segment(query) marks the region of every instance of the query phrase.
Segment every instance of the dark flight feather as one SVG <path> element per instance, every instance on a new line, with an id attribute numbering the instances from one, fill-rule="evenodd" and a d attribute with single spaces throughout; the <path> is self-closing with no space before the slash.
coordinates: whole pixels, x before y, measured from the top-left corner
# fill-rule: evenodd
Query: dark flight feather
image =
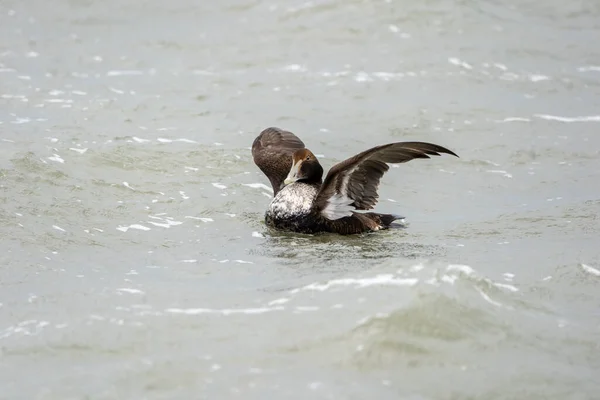
<path id="1" fill-rule="evenodd" d="M 378 200 L 378 190 L 381 178 L 389 169 L 388 163 L 403 163 L 418 158 L 428 158 L 445 153 L 458 157 L 455 153 L 441 146 L 429 143 L 419 142 L 399 142 L 379 146 L 371 148 L 333 166 L 328 173 L 322 185 L 315 201 L 317 209 L 326 216 L 335 216 L 336 219 L 346 215 L 350 215 L 352 209 L 361 210 L 368 210 L 374 208 Z"/>

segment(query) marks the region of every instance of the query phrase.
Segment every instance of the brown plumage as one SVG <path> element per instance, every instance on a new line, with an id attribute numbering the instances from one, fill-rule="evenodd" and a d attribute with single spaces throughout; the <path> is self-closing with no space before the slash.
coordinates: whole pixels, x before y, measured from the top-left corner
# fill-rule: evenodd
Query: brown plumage
<path id="1" fill-rule="evenodd" d="M 270 180 L 274 191 L 274 197 L 265 215 L 266 224 L 280 229 L 306 233 L 331 232 L 342 234 L 351 234 L 388 228 L 393 221 L 402 217 L 393 214 L 359 213 L 355 210 L 370 210 L 377 204 L 380 179 L 389 169 L 388 163 L 403 163 L 418 158 L 429 158 L 443 153 L 458 156 L 450 150 L 435 144 L 420 142 L 399 142 L 373 147 L 333 166 L 323 182 L 323 169 L 315 155 L 292 133 L 275 128 L 268 128 L 259 135 L 254 142 L 252 150 L 254 161 Z"/>
<path id="2" fill-rule="evenodd" d="M 315 202 L 318 209 L 323 211 L 330 203 L 330 199 L 337 194 L 345 194 L 351 201 L 348 205 L 358 210 L 370 210 L 377 204 L 378 196 L 377 192 L 381 178 L 389 169 L 388 163 L 403 163 L 418 158 L 428 158 L 432 155 L 438 156 L 442 153 L 450 154 L 458 157 L 455 153 L 439 145 L 421 142 L 397 142 L 372 148 L 352 157 L 333 166 L 328 173 Z"/>
<path id="3" fill-rule="evenodd" d="M 297 150 L 305 147 L 304 143 L 294 134 L 274 127 L 270 127 L 262 131 L 260 135 L 255 139 L 252 148 L 252 153 L 255 164 L 260 168 L 270 181 L 275 196 L 283 186 L 283 182 L 289 171 L 292 165 L 292 154 Z"/>

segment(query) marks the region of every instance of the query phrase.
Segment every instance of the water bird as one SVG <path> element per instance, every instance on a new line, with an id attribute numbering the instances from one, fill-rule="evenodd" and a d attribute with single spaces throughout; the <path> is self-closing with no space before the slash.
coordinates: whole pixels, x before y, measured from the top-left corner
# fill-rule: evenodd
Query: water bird
<path id="1" fill-rule="evenodd" d="M 265 214 L 265 224 L 279 230 L 310 234 L 329 232 L 345 235 L 376 231 L 389 228 L 392 221 L 404 218 L 399 215 L 357 211 L 374 209 L 379 197 L 377 191 L 381 178 L 389 169 L 388 163 L 402 163 L 419 158 L 431 158 L 428 156 L 439 156 L 443 153 L 459 157 L 452 151 L 439 145 L 422 142 L 396 142 L 373 147 L 334 165 L 322 180 L 324 171 L 317 158 L 294 133 L 274 127 L 269 127 L 261 132 L 254 141 L 252 147 L 252 154 L 254 162 L 270 181 L 274 196 Z"/>

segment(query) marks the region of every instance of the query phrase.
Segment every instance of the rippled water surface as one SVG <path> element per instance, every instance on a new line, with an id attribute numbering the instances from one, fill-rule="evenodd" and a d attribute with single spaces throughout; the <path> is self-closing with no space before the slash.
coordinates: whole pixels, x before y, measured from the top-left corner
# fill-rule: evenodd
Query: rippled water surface
<path id="1" fill-rule="evenodd" d="M 3 0 L 0 4 L 0 393 L 2 399 L 482 399 L 594 399 L 600 392 L 600 185 L 600 7 L 597 1 L 560 2 L 508 1 L 253 1 L 193 2 L 188 0 L 128 2 L 79 0 L 31 1 Z M 408 227 L 355 237 L 309 236 L 272 232 L 263 225 L 263 214 L 271 196 L 268 181 L 253 163 L 249 148 L 257 133 L 271 125 L 295 131 L 327 167 L 372 146 L 393 141 L 420 140 L 445 145 L 462 156 L 419 160 L 390 169 L 381 182 L 378 210 L 405 215 Z"/>

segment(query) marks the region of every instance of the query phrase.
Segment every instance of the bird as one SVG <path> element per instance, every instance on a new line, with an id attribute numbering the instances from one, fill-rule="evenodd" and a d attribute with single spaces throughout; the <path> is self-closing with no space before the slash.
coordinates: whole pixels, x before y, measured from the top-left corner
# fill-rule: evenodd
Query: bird
<path id="1" fill-rule="evenodd" d="M 324 170 L 314 153 L 293 133 L 276 127 L 265 128 L 255 139 L 251 150 L 254 162 L 269 180 L 273 190 L 273 197 L 265 213 L 265 225 L 278 230 L 306 234 L 333 233 L 343 235 L 358 234 L 388 229 L 393 221 L 404 218 L 395 214 L 384 214 L 372 212 L 359 212 L 373 209 L 378 201 L 378 190 L 381 178 L 389 169 L 389 163 L 403 163 L 414 159 L 438 156 L 442 153 L 460 157 L 452 151 L 439 145 L 423 142 L 396 142 L 373 147 L 336 164 L 329 170 L 323 180 Z"/>

